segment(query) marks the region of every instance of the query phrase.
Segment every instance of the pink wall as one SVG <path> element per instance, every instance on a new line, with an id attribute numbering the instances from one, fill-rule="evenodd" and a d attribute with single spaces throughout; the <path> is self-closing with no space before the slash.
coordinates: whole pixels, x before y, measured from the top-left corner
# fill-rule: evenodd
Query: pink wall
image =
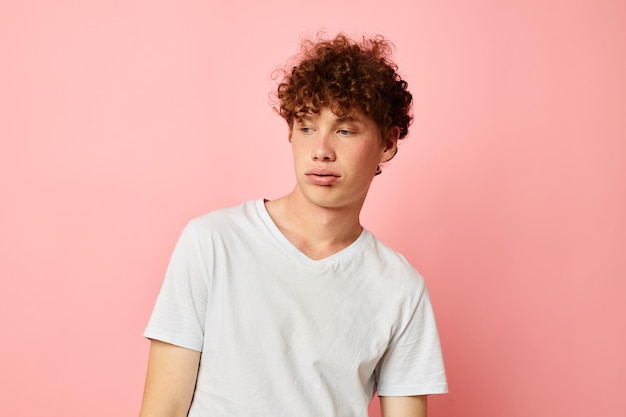
<path id="1" fill-rule="evenodd" d="M 249 198 L 278 197 L 292 187 L 290 154 L 284 125 L 267 104 L 271 72 L 296 50 L 298 36 L 324 27 L 330 32 L 384 33 L 397 44 L 397 61 L 414 91 L 416 123 L 396 159 L 375 182 L 362 219 L 369 228 L 408 257 L 426 277 L 435 303 L 452 393 L 431 398 L 431 416 L 626 416 L 626 304 L 621 299 L 626 291 L 626 5 L 625 1 L 395 1 L 375 2 L 323 0 L 312 4 L 274 0 L 264 2 L 158 1 L 21 1 L 0 3 L 0 316 L 3 324 L 0 351 L 0 414 L 8 416 L 87 416 L 136 415 L 140 402 L 148 343 L 141 336 L 175 239 L 188 218 Z"/>

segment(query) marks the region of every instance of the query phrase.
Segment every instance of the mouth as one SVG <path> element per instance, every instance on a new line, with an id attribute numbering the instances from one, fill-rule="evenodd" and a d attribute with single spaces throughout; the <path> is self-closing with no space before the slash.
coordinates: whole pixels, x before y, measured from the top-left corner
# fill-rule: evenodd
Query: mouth
<path id="1" fill-rule="evenodd" d="M 308 177 L 310 182 L 316 185 L 331 185 L 335 184 L 340 176 L 339 174 L 330 170 L 325 169 L 317 170 L 316 169 L 305 172 L 306 177 Z"/>
<path id="2" fill-rule="evenodd" d="M 325 169 L 321 170 L 310 170 L 304 173 L 308 176 L 325 177 L 333 177 L 337 178 L 341 176 L 337 173 L 333 171 Z"/>

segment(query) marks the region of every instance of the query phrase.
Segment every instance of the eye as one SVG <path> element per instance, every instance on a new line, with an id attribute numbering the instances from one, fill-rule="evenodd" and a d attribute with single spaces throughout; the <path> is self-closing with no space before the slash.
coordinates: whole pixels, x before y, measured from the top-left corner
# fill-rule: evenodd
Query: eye
<path id="1" fill-rule="evenodd" d="M 340 129 L 336 132 L 341 136 L 348 136 L 352 134 L 352 132 L 348 130 L 344 129 Z"/>
<path id="2" fill-rule="evenodd" d="M 298 129 L 303 133 L 307 134 L 308 133 L 312 133 L 313 131 L 314 130 L 310 127 L 303 126 Z"/>

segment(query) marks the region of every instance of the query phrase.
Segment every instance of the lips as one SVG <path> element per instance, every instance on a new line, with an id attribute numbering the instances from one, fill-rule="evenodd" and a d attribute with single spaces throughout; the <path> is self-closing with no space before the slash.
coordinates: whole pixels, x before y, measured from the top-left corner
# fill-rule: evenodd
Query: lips
<path id="1" fill-rule="evenodd" d="M 337 181 L 340 176 L 337 172 L 327 169 L 312 169 L 305 172 L 306 177 L 308 178 L 311 183 L 318 185 L 332 185 Z"/>
<path id="2" fill-rule="evenodd" d="M 327 176 L 332 176 L 337 177 L 341 176 L 336 172 L 328 169 L 324 169 L 322 168 L 320 169 L 312 169 L 305 172 L 305 175 Z"/>

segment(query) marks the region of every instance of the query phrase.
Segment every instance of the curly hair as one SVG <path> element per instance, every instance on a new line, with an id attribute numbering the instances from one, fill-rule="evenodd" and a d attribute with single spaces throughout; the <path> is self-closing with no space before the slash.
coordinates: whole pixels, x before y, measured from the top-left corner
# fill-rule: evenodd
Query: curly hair
<path id="1" fill-rule="evenodd" d="M 355 112 L 361 112 L 375 121 L 379 128 L 382 139 L 391 128 L 398 126 L 400 139 L 405 138 L 413 118 L 410 112 L 413 97 L 407 89 L 408 85 L 397 72 L 397 65 L 389 58 L 392 51 L 392 44 L 379 35 L 368 39 L 363 37 L 361 41 L 355 41 L 340 33 L 333 40 L 324 40 L 318 35 L 317 41 L 307 40 L 303 41 L 297 65 L 289 71 L 284 71 L 283 79 L 278 86 L 276 95 L 279 103 L 278 113 L 284 118 L 292 130 L 294 120 L 308 113 L 319 113 L 320 107 L 327 106 L 339 117 L 349 116 Z"/>

